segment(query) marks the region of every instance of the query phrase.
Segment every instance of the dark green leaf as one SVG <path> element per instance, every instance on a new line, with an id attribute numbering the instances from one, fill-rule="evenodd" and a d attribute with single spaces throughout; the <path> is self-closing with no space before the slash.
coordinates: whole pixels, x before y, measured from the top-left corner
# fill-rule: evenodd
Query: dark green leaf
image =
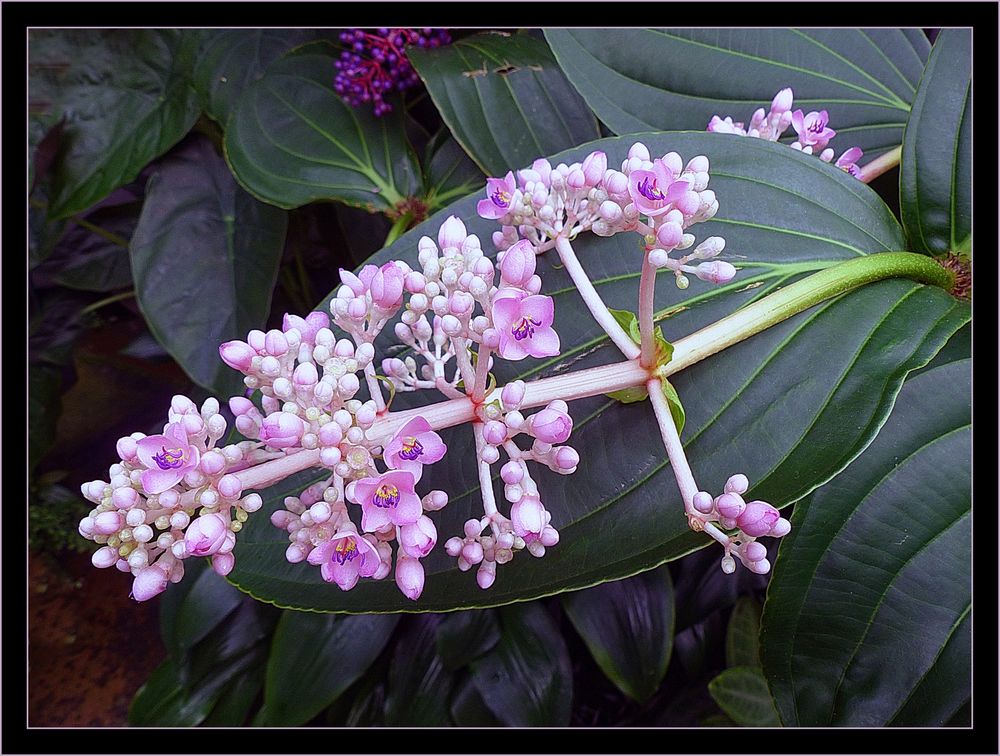
<path id="1" fill-rule="evenodd" d="M 451 708 L 451 716 L 457 726 L 464 727 L 498 727 L 504 724 L 496 718 L 487 706 L 471 677 L 461 680 L 456 689 Z"/>
<path id="2" fill-rule="evenodd" d="M 971 542 L 970 361 L 961 360 L 923 372 L 905 383 L 890 417 L 869 449 L 831 482 L 795 506 L 792 533 L 781 543 L 762 621 L 761 655 L 783 721 L 790 726 L 881 726 L 893 721 L 939 727 L 969 697 L 971 670 L 968 633 L 971 602 L 970 546 Z"/>
<path id="3" fill-rule="evenodd" d="M 482 172 L 470 159 L 444 128 L 427 148 L 430 155 L 425 172 L 424 200 L 431 212 L 453 201 L 485 186 L 485 178 Z"/>
<path id="4" fill-rule="evenodd" d="M 59 219 L 87 209 L 119 186 L 135 178 L 143 167 L 177 143 L 192 127 L 200 110 L 189 78 L 200 39 L 200 32 L 157 29 L 55 29 L 34 33 L 29 42 L 29 65 L 42 69 L 64 71 L 45 93 L 55 100 L 53 108 L 66 119 L 52 178 L 51 215 Z"/>
<path id="5" fill-rule="evenodd" d="M 206 114 L 224 127 L 243 92 L 250 85 L 262 78 L 268 65 L 284 55 L 294 47 L 311 40 L 315 34 L 312 30 L 296 29 L 227 29 L 214 32 L 207 42 L 194 70 L 193 85 L 201 97 Z"/>
<path id="6" fill-rule="evenodd" d="M 421 615 L 408 619 L 405 629 L 396 642 L 389 673 L 385 706 L 385 726 L 448 726 L 448 704 L 453 682 L 453 675 L 447 671 L 436 649 L 436 637 L 441 618 L 437 615 Z"/>
<path id="7" fill-rule="evenodd" d="M 761 603 L 752 597 L 744 596 L 737 601 L 730 618 L 726 638 L 726 662 L 728 667 L 751 666 L 749 667 L 760 667 L 759 641 L 760 621 L 762 609 Z"/>
<path id="8" fill-rule="evenodd" d="M 196 382 L 226 397 L 244 388 L 239 375 L 220 360 L 217 345 L 230 339 L 245 338 L 249 329 L 262 327 L 268 314 L 287 223 L 286 213 L 257 201 L 241 190 L 207 139 L 198 139 L 167 159 L 149 181 L 146 198 L 130 247 L 137 299 L 152 333 Z"/>
<path id="9" fill-rule="evenodd" d="M 221 694 L 221 685 L 204 686 L 192 693 L 186 692 L 181 684 L 176 663 L 169 658 L 156 668 L 137 692 L 129 708 L 128 721 L 131 726 L 188 727 L 200 724 L 208 714 Z"/>
<path id="10" fill-rule="evenodd" d="M 971 172 L 971 108 L 972 30 L 942 29 L 935 42 L 913 103 L 912 112 L 906 126 L 900 170 L 900 207 L 902 220 L 913 249 L 935 255 L 956 251 L 971 232 L 972 195 Z"/>
<path id="11" fill-rule="evenodd" d="M 264 682 L 264 661 L 262 657 L 259 663 L 253 665 L 235 678 L 226 686 L 214 707 L 203 722 L 204 726 L 229 727 L 239 727 L 243 726 L 254 702 L 260 693 Z"/>
<path id="12" fill-rule="evenodd" d="M 291 726 L 304 724 L 329 705 L 367 670 L 385 646 L 399 618 L 394 616 L 364 615 L 346 616 L 287 611 L 282 616 L 274 636 L 266 672 L 264 722 L 270 726 Z"/>
<path id="13" fill-rule="evenodd" d="M 195 690 L 207 684 L 224 672 L 231 677 L 257 663 L 261 663 L 266 650 L 266 639 L 272 632 L 278 613 L 271 607 L 244 598 L 239 607 L 192 649 L 185 664 L 179 670 L 180 679 L 188 689 Z"/>
<path id="14" fill-rule="evenodd" d="M 419 190 L 419 170 L 406 139 L 403 112 L 399 108 L 377 119 L 367 108 L 350 108 L 331 89 L 335 71 L 333 57 L 309 54 L 284 58 L 270 65 L 262 78 L 243 92 L 229 122 L 225 140 L 227 161 L 242 185 L 256 197 L 283 208 L 293 208 L 318 200 L 334 200 L 375 211 L 388 211 Z"/>
<path id="15" fill-rule="evenodd" d="M 445 122 L 465 150 L 488 176 L 503 176 L 508 170 L 528 165 L 535 159 L 599 137 L 597 124 L 583 99 L 572 89 L 544 41 L 527 36 L 492 32 L 468 37 L 438 49 L 409 49 L 408 57 L 426 85 Z"/>
<path id="16" fill-rule="evenodd" d="M 800 314 L 669 378 L 684 400 L 687 417 L 684 441 L 696 480 L 706 490 L 720 492 L 730 474 L 743 471 L 754 484 L 749 495 L 783 506 L 800 498 L 835 475 L 865 448 L 883 422 L 906 372 L 926 363 L 956 329 L 969 319 L 969 308 L 938 289 L 892 279 L 868 286 Z M 485 592 L 438 547 L 425 561 L 426 586 L 418 603 L 406 600 L 391 581 L 363 581 L 350 592 L 330 591 L 314 566 L 286 562 L 287 537 L 267 521 L 280 499 L 272 496 L 241 532 L 232 581 L 257 597 L 284 605 L 336 611 L 440 611 L 521 601 L 633 575 L 710 543 L 708 537 L 690 532 L 651 408 L 645 403 L 624 405 L 602 396 L 574 402 L 575 427 L 570 441 L 586 461 L 574 475 L 559 476 L 540 469 L 535 480 L 562 540 L 539 560 L 522 555 L 502 567 L 495 585 Z M 666 274 L 656 292 L 657 320 L 672 343 L 805 274 L 853 257 L 904 248 L 902 233 L 887 207 L 869 188 L 838 169 L 780 145 L 716 134 L 689 133 L 642 136 L 654 154 L 675 150 L 684 156 L 709 155 L 713 166 L 712 184 L 722 206 L 717 217 L 697 229 L 700 237 L 720 233 L 742 268 L 731 284 L 677 289 Z M 621 357 L 592 320 L 558 260 L 548 253 L 539 257 L 537 271 L 555 304 L 555 326 L 562 340 L 562 355 L 546 361 L 499 362 L 494 371 L 501 384 L 518 377 L 528 380 L 620 361 Z M 573 244 L 603 299 L 614 308 L 634 307 L 641 253 L 628 234 L 605 239 L 585 234 Z M 425 471 L 420 490 L 448 490 L 451 503 L 433 516 L 441 540 L 461 533 L 464 520 L 483 511 L 476 469 L 470 455 L 453 453 Z M 420 235 L 436 236 L 440 222 L 453 213 L 485 241 L 497 226 L 475 216 L 475 195 L 444 210 L 371 259 L 378 264 L 393 258 L 414 261 Z M 606 150 L 612 163 L 623 158 L 636 136 L 600 141 L 553 159 L 570 162 L 594 148 Z M 467 426 L 441 431 L 446 444 L 462 450 L 472 442 Z M 393 410 L 437 400 L 428 396 L 398 394 Z M 382 355 L 392 339 L 389 328 L 376 344 Z M 613 533 L 615 549 L 604 546 Z"/>
<path id="17" fill-rule="evenodd" d="M 927 40 L 898 29 L 783 29 L 779 28 L 715 29 L 546 29 L 546 38 L 565 73 L 596 114 L 617 135 L 652 130 L 704 130 L 713 115 L 732 116 L 734 121 L 747 122 L 759 106 L 766 110 L 778 90 L 791 86 L 795 97 L 794 108 L 829 111 L 830 126 L 838 132 L 832 145 L 839 153 L 854 145 L 864 149 L 863 163 L 901 144 L 903 129 L 929 47 Z"/>
<path id="18" fill-rule="evenodd" d="M 472 680 L 492 713 L 508 726 L 564 726 L 569 722 L 572 694 L 572 671 L 568 651 L 559 629 L 543 606 L 537 602 L 506 607 L 500 609 L 501 639 L 492 651 L 472 663 Z"/>
<path id="19" fill-rule="evenodd" d="M 447 669 L 454 671 L 459 669 L 493 648 L 499 639 L 500 631 L 495 612 L 491 610 L 468 610 L 455 612 L 444 615 L 437 629 L 436 644 L 438 654 Z"/>
<path id="20" fill-rule="evenodd" d="M 241 604 L 245 597 L 222 577 L 216 574 L 213 569 L 207 568 L 194 578 L 186 575 L 194 584 L 176 609 L 176 618 L 171 624 L 171 632 L 169 638 L 164 632 L 164 641 L 170 654 L 178 661 L 182 660 L 193 647 L 226 620 Z M 164 619 L 161 608 L 161 624 Z"/>
<path id="21" fill-rule="evenodd" d="M 647 700 L 658 688 L 666 672 L 673 643 L 674 606 L 673 601 L 673 587 L 667 566 L 620 581 L 612 582 L 564 595 L 562 601 L 565 611 L 603 672 L 623 693 L 640 702 Z"/>
<path id="22" fill-rule="evenodd" d="M 61 397 L 62 381 L 62 371 L 50 365 L 38 364 L 28 364 L 28 451 L 29 471 L 34 469 L 38 462 L 49 450 L 55 441 L 57 423 L 62 409 Z"/>
<path id="23" fill-rule="evenodd" d="M 755 727 L 779 727 L 780 723 L 764 676 L 759 667 L 742 666 L 727 669 L 709 683 L 709 691 L 713 698 L 728 716 L 739 725 Z"/>

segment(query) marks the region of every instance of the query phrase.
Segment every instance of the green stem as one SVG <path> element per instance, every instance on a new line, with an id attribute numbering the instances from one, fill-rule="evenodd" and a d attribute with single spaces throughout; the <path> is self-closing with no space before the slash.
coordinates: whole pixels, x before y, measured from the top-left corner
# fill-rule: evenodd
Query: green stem
<path id="1" fill-rule="evenodd" d="M 404 234 L 412 219 L 412 213 L 406 212 L 398 218 L 390 229 L 388 234 L 384 242 L 383 246 L 389 246 Z"/>
<path id="2" fill-rule="evenodd" d="M 97 235 L 115 245 L 127 250 L 129 246 L 128 240 L 88 221 L 74 215 L 70 220 L 85 229 Z"/>
<path id="3" fill-rule="evenodd" d="M 861 168 L 859 179 L 865 183 L 869 183 L 876 178 L 891 169 L 900 164 L 902 147 L 901 145 L 875 159 Z"/>
<path id="4" fill-rule="evenodd" d="M 80 316 L 94 311 L 106 305 L 122 300 L 134 297 L 136 292 L 133 289 L 128 291 L 119 293 L 97 301 L 85 307 L 80 312 Z"/>
<path id="5" fill-rule="evenodd" d="M 819 303 L 869 283 L 888 278 L 902 277 L 950 291 L 956 276 L 928 256 L 906 252 L 893 252 L 868 255 L 843 262 L 813 274 L 753 303 L 675 343 L 672 360 L 658 371 L 663 376 L 670 375 Z"/>

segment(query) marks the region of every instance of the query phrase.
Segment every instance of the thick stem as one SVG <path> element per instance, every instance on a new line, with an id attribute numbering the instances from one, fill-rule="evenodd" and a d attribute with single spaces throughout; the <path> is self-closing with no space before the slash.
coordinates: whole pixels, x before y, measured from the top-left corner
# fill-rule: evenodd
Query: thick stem
<path id="1" fill-rule="evenodd" d="M 364 369 L 367 384 L 371 398 L 376 403 L 378 415 L 384 413 L 386 408 L 385 402 L 379 382 L 376 376 L 375 369 L 373 363 L 369 363 Z"/>
<path id="2" fill-rule="evenodd" d="M 490 470 L 490 466 L 479 457 L 486 443 L 483 435 L 482 424 L 477 422 L 472 425 L 475 438 L 479 479 L 485 515 L 493 515 L 497 513 L 497 509 Z"/>
<path id="3" fill-rule="evenodd" d="M 649 261 L 649 255 L 648 251 L 644 253 L 639 288 L 638 318 L 641 340 L 641 353 L 640 364 L 647 368 L 655 364 L 655 346 L 653 318 L 656 270 Z"/>
<path id="4" fill-rule="evenodd" d="M 633 359 L 639 356 L 640 348 L 613 318 L 580 264 L 568 239 L 561 236 L 556 239 L 556 248 L 560 258 L 584 302 L 597 322 L 626 357 Z"/>
<path id="5" fill-rule="evenodd" d="M 696 517 L 697 513 L 693 506 L 693 498 L 699 489 L 686 458 L 681 441 L 662 390 L 662 384 L 659 378 L 652 378 L 646 384 L 650 399 L 661 433 L 662 439 L 684 503 L 685 510 L 690 517 Z"/>
<path id="6" fill-rule="evenodd" d="M 477 360 L 475 378 L 471 393 L 473 401 L 481 403 L 485 395 L 485 389 L 487 384 L 488 372 L 491 350 L 481 343 L 477 352 Z"/>
<path id="7" fill-rule="evenodd" d="M 865 183 L 869 183 L 879 176 L 900 164 L 902 147 L 900 146 L 882 155 L 860 168 L 859 179 Z"/>

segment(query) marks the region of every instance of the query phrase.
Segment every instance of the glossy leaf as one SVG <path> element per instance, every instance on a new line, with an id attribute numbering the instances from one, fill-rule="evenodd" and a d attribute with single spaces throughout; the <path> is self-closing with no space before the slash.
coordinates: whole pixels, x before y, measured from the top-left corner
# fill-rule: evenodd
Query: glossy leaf
<path id="1" fill-rule="evenodd" d="M 760 667 L 759 641 L 760 621 L 762 604 L 752 597 L 744 596 L 739 599 L 733 609 L 729 622 L 726 638 L 726 661 L 728 667 L 748 666 Z"/>
<path id="2" fill-rule="evenodd" d="M 224 29 L 215 31 L 207 41 L 194 69 L 193 84 L 201 97 L 205 113 L 224 127 L 243 92 L 247 87 L 262 78 L 268 65 L 287 53 L 294 47 L 314 39 L 315 31 L 300 29 Z"/>
<path id="3" fill-rule="evenodd" d="M 241 376 L 224 364 L 218 356 L 218 345 L 230 339 L 245 338 L 249 329 L 262 327 L 267 317 L 282 250 L 287 222 L 286 213 L 257 201 L 241 190 L 207 139 L 198 139 L 162 162 L 147 186 L 146 199 L 130 247 L 137 299 L 152 333 L 196 382 L 227 397 L 243 388 Z"/>
<path id="4" fill-rule="evenodd" d="M 486 704 L 470 676 L 461 681 L 456 688 L 451 707 L 451 716 L 457 726 L 464 727 L 499 727 L 504 724 L 495 717 Z"/>
<path id="5" fill-rule="evenodd" d="M 53 89 L 57 107 L 66 120 L 53 170 L 50 212 L 54 218 L 66 217 L 86 209 L 120 186 L 135 178 L 143 167 L 177 143 L 190 129 L 200 113 L 197 98 L 189 80 L 200 39 L 198 30 L 130 29 L 62 29 L 34 35 L 29 44 L 29 59 L 51 66 L 65 66 L 67 70 Z"/>
<path id="6" fill-rule="evenodd" d="M 901 143 L 904 126 L 930 44 L 920 30 L 819 28 L 637 29 L 546 29 L 546 38 L 565 73 L 601 121 L 617 134 L 654 130 L 704 130 L 713 115 L 732 116 L 734 121 L 747 122 L 758 107 L 768 108 L 775 94 L 785 86 L 794 89 L 794 107 L 806 112 L 826 109 L 837 135 L 831 144 L 839 153 L 854 145 L 864 149 L 864 163 Z"/>
<path id="7" fill-rule="evenodd" d="M 264 680 L 264 665 L 261 659 L 261 663 L 255 664 L 232 680 L 231 684 L 227 685 L 211 711 L 203 722 L 204 726 L 231 727 L 242 727 L 263 686 Z"/>
<path id="8" fill-rule="evenodd" d="M 461 146 L 443 129 L 428 146 L 429 155 L 426 163 L 423 194 L 425 202 L 430 210 L 437 210 L 453 201 L 485 186 L 485 177 L 483 173 L 462 150 Z"/>
<path id="9" fill-rule="evenodd" d="M 572 671 L 568 651 L 559 629 L 541 603 L 528 603 L 502 608 L 499 613 L 501 626 L 501 638 L 495 649 L 471 664 L 473 682 L 487 706 L 499 720 L 509 726 L 565 726 L 569 722 L 572 694 Z"/>
<path id="10" fill-rule="evenodd" d="M 421 615 L 410 619 L 396 642 L 389 671 L 385 705 L 385 726 L 444 726 L 448 724 L 449 698 L 454 677 L 445 667 L 436 647 L 437 630 L 442 618 L 437 615 Z"/>
<path id="11" fill-rule="evenodd" d="M 670 377 L 685 405 L 687 420 L 683 438 L 696 480 L 708 491 L 720 491 L 729 475 L 743 471 L 754 485 L 748 495 L 783 506 L 802 497 L 835 475 L 863 450 L 880 427 L 907 372 L 926 363 L 956 329 L 969 319 L 969 308 L 940 290 L 901 279 L 877 283 L 820 305 Z M 709 538 L 690 532 L 649 402 L 622 404 L 602 396 L 574 402 L 572 444 L 586 461 L 574 475 L 559 476 L 540 469 L 536 483 L 562 539 L 539 560 L 523 554 L 501 567 L 496 583 L 486 592 L 439 547 L 426 558 L 426 586 L 418 603 L 406 600 L 391 581 L 363 581 L 349 593 L 330 592 L 313 566 L 285 562 L 286 537 L 266 520 L 280 499 L 268 498 L 263 511 L 248 521 L 237 545 L 237 566 L 229 578 L 256 597 L 285 605 L 332 611 L 438 611 L 522 601 L 634 575 L 709 544 Z M 678 151 L 682 156 L 709 155 L 713 168 L 712 186 L 722 204 L 718 217 L 697 228 L 699 238 L 720 234 L 741 270 L 730 284 L 677 290 L 666 273 L 656 291 L 657 320 L 672 343 L 802 275 L 857 256 L 904 248 L 902 232 L 888 209 L 870 189 L 842 171 L 780 145 L 713 133 L 643 135 L 652 152 Z M 591 318 L 557 259 L 548 252 L 537 259 L 544 292 L 554 298 L 555 327 L 562 340 L 562 355 L 545 361 L 498 362 L 493 371 L 501 384 L 515 378 L 536 379 L 622 360 Z M 441 431 L 452 452 L 425 471 L 419 490 L 444 489 L 452 496 L 447 507 L 433 516 L 441 541 L 462 532 L 463 521 L 483 510 L 467 426 Z M 573 244 L 606 304 L 619 309 L 634 307 L 641 263 L 634 238 L 624 233 L 606 240 L 584 233 Z M 372 258 L 374 264 L 396 257 L 414 263 L 419 236 L 430 235 L 453 213 L 485 241 L 497 226 L 475 216 L 475 195 L 439 213 Z M 553 158 L 569 162 L 599 148 L 607 152 L 612 163 L 625 155 L 635 136 L 598 141 Z M 392 409 L 438 400 L 427 395 L 397 394 Z M 389 328 L 375 345 L 382 351 L 393 341 Z M 603 547 L 613 535 L 615 549 Z"/>
<path id="12" fill-rule="evenodd" d="M 229 121 L 225 138 L 226 159 L 242 186 L 258 198 L 285 209 L 294 208 L 318 200 L 334 200 L 373 211 L 388 211 L 419 189 L 419 169 L 407 141 L 401 108 L 377 119 L 367 108 L 350 108 L 333 91 L 334 59 L 325 55 L 305 54 L 283 58 L 270 65 L 262 78 L 244 91 Z"/>
<path id="13" fill-rule="evenodd" d="M 673 603 L 673 587 L 667 567 L 663 567 L 621 581 L 611 582 L 564 595 L 562 604 L 575 629 L 580 634 L 601 670 L 625 694 L 640 702 L 647 700 L 658 688 L 666 672 L 673 643 L 674 608 Z"/>
<path id="14" fill-rule="evenodd" d="M 499 640 L 500 632 L 496 614 L 493 610 L 470 610 L 444 614 L 437 628 L 436 641 L 437 652 L 447 669 L 454 671 L 465 666 L 494 647 Z"/>
<path id="15" fill-rule="evenodd" d="M 329 705 L 366 671 L 385 646 L 399 617 L 373 615 L 343 616 L 287 611 L 282 616 L 275 633 L 267 666 L 265 689 L 264 723 L 270 726 L 291 726 L 304 724 Z M 340 590 L 328 585 L 327 590 Z"/>
<path id="16" fill-rule="evenodd" d="M 720 707 L 733 721 L 742 726 L 765 727 L 778 727 L 780 723 L 765 679 L 760 668 L 743 666 L 727 669 L 709 683 L 708 688 L 713 698 Z"/>
<path id="17" fill-rule="evenodd" d="M 208 715 L 222 691 L 219 685 L 204 686 L 193 692 L 185 691 L 179 677 L 177 664 L 169 658 L 156 668 L 137 692 L 129 708 L 129 724 L 133 726 L 159 726 L 188 727 L 200 724 Z"/>
<path id="18" fill-rule="evenodd" d="M 186 575 L 194 584 L 174 610 L 175 618 L 169 622 L 170 633 L 163 632 L 164 642 L 173 658 L 180 661 L 195 644 L 212 632 L 232 614 L 244 600 L 244 596 L 223 578 L 218 575 L 210 568 L 202 567 L 199 575 Z M 167 607 L 161 607 L 161 627 L 166 630 L 164 623 Z"/>
<path id="19" fill-rule="evenodd" d="M 971 232 L 972 196 L 971 170 L 972 150 L 971 120 L 972 100 L 971 93 L 972 29 L 942 29 L 935 42 L 913 103 L 913 109 L 906 127 L 900 171 L 900 206 L 902 221 L 914 250 L 936 255 L 958 250 Z"/>
<path id="20" fill-rule="evenodd" d="M 763 665 L 785 724 L 809 726 L 880 726 L 892 723 L 940 727 L 968 699 L 970 692 L 971 523 L 970 362 L 963 359 L 922 372 L 906 383 L 885 426 L 866 453 L 823 488 L 795 505 L 791 540 L 781 544 L 763 616 L 761 639 Z"/>
<path id="21" fill-rule="evenodd" d="M 599 136 L 595 119 L 583 100 L 566 79 L 544 41 L 527 35 L 490 32 L 467 37 L 437 49 L 410 49 L 407 56 L 423 80 L 443 119 L 460 144 L 485 173 L 491 176 L 502 176 L 510 169 L 530 164 L 535 158 L 568 148 Z"/>

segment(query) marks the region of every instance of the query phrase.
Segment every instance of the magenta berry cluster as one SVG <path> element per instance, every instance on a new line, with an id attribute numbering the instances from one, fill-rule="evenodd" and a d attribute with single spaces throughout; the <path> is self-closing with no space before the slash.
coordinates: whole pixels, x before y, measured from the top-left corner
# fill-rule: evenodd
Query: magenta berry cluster
<path id="1" fill-rule="evenodd" d="M 452 41 L 448 30 L 426 28 L 420 29 L 380 28 L 375 30 L 350 29 L 340 33 L 340 40 L 348 47 L 335 63 L 337 73 L 334 82 L 335 91 L 349 104 L 355 107 L 371 102 L 374 107 L 374 115 L 380 116 L 393 110 L 384 97 L 394 91 L 402 91 L 419 84 L 419 77 L 408 60 L 405 49 L 408 45 L 432 49 Z"/>

